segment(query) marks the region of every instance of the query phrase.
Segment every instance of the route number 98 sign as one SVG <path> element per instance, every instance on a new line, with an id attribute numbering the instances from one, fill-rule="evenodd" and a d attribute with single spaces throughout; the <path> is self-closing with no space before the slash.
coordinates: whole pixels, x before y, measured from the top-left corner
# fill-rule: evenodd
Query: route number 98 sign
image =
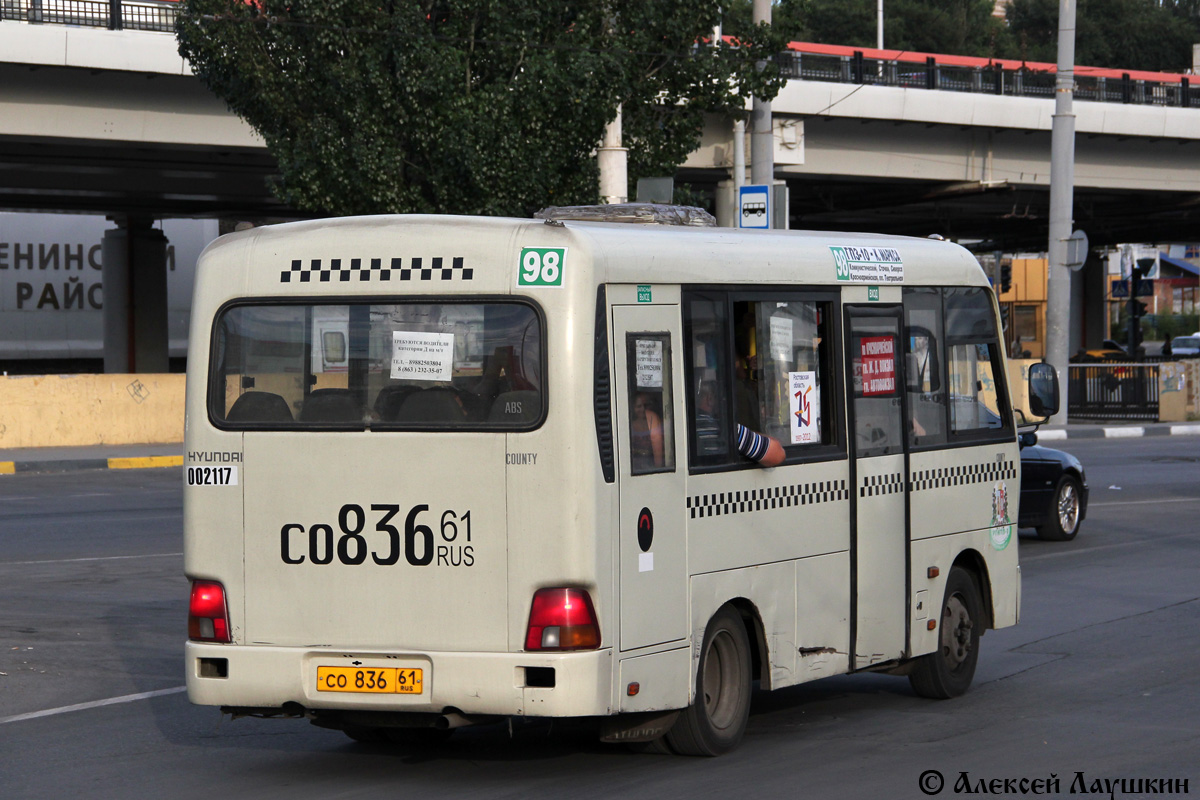
<path id="1" fill-rule="evenodd" d="M 564 274 L 567 248 L 530 248 L 522 248 L 518 274 L 518 286 L 543 287 L 562 287 Z"/>

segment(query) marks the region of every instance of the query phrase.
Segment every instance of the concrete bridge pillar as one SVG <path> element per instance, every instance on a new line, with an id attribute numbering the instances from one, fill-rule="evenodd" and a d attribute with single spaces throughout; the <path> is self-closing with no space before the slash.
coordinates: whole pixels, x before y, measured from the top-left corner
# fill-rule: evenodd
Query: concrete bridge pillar
<path id="1" fill-rule="evenodd" d="M 141 216 L 114 218 L 119 227 L 105 232 L 102 242 L 103 290 L 104 369 L 106 373 L 165 373 L 169 370 L 166 254 L 167 240 L 162 231 L 153 227 L 153 219 Z"/>

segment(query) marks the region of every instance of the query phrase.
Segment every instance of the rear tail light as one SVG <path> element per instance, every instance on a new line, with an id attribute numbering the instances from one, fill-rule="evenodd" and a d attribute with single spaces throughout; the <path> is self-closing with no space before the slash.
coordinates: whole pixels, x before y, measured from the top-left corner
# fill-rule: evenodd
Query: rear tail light
<path id="1" fill-rule="evenodd" d="M 192 583 L 189 607 L 188 634 L 190 640 L 226 643 L 231 642 L 229 619 L 224 589 L 219 582 L 197 580 Z"/>
<path id="2" fill-rule="evenodd" d="M 582 589 L 559 588 L 538 589 L 533 598 L 525 645 L 526 650 L 531 651 L 597 649 L 600 645 L 600 633 L 594 609 L 588 593 Z"/>

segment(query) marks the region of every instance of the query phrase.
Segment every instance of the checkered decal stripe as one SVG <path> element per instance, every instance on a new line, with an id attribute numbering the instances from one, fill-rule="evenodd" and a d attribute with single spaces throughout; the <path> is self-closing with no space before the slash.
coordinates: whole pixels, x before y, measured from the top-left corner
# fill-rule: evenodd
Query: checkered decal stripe
<path id="1" fill-rule="evenodd" d="M 860 489 L 860 497 L 867 497 L 904 492 L 904 482 L 902 473 L 892 473 L 894 474 L 864 476 Z"/>
<path id="2" fill-rule="evenodd" d="M 1005 480 L 1012 480 L 1016 478 L 1015 463 L 1009 459 L 1001 462 L 994 461 L 976 464 L 916 471 L 911 474 L 911 491 L 920 491 L 955 486 L 984 483 L 993 483 Z"/>
<path id="3" fill-rule="evenodd" d="M 399 281 L 424 280 L 452 281 L 457 277 L 464 281 L 473 280 L 473 269 L 464 267 L 464 257 L 454 257 L 449 268 L 445 264 L 445 259 L 437 257 L 431 259 L 428 267 L 423 266 L 423 258 L 411 258 L 407 267 L 402 258 L 391 258 L 388 267 L 383 266 L 383 259 L 378 258 L 370 259 L 366 266 L 361 258 L 349 259 L 347 263 L 340 259 L 330 259 L 327 264 L 321 259 L 312 259 L 306 267 L 303 261 L 298 259 L 292 261 L 290 269 L 281 272 L 281 282 L 288 283 L 294 280 L 303 283 L 318 281 L 323 282 L 349 282 L 356 276 L 358 281 L 371 281 L 390 282 L 394 274 Z"/>
<path id="4" fill-rule="evenodd" d="M 687 497 L 687 508 L 692 519 L 750 512 L 847 500 L 849 496 L 846 481 L 842 480 L 791 485 L 762 489 L 691 496 Z"/>

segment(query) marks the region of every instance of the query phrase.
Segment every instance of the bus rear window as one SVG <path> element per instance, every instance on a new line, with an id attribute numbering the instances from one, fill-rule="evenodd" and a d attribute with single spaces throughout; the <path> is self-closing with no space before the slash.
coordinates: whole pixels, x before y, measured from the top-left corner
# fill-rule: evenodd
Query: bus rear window
<path id="1" fill-rule="evenodd" d="M 482 303 L 448 303 L 234 305 L 222 311 L 215 324 L 209 405 L 214 424 L 226 429 L 331 429 L 528 430 L 540 425 L 545 405 L 542 319 L 528 304 L 508 302 Z"/>

